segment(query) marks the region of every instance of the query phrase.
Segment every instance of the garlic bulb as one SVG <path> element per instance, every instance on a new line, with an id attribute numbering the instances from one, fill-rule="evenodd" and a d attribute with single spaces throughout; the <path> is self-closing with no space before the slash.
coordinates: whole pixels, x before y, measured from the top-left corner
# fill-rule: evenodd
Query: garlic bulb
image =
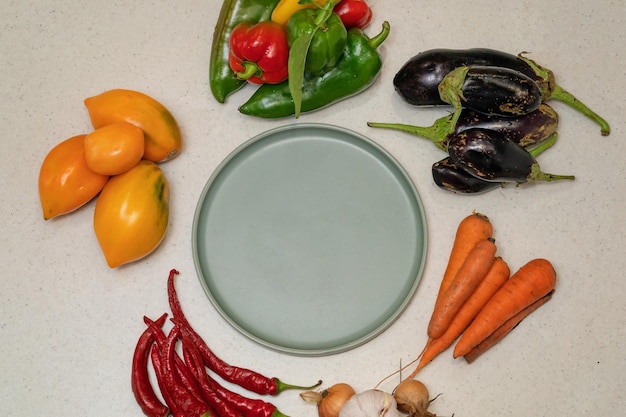
<path id="1" fill-rule="evenodd" d="M 397 404 L 395 399 L 391 394 L 375 389 L 371 389 L 352 396 L 343 406 L 340 411 L 339 417 L 400 417 L 404 416 L 397 410 Z"/>

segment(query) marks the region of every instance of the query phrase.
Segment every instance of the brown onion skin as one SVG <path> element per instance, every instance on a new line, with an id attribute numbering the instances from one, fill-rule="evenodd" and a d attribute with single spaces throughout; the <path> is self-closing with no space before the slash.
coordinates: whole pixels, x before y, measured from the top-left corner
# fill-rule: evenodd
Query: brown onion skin
<path id="1" fill-rule="evenodd" d="M 318 405 L 318 413 L 319 417 L 338 417 L 342 406 L 355 394 L 355 390 L 348 384 L 344 383 L 337 383 L 321 392 L 322 398 Z"/>

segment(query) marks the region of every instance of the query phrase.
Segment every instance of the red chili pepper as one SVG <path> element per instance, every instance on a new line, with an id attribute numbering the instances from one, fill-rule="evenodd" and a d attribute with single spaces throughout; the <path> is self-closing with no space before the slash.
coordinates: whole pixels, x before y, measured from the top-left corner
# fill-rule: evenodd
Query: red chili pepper
<path id="1" fill-rule="evenodd" d="M 164 417 L 169 415 L 169 408 L 163 404 L 156 394 L 149 379 L 148 366 L 149 357 L 151 348 L 155 340 L 152 328 L 147 328 L 139 338 L 134 353 L 132 361 L 131 384 L 133 393 L 139 405 L 146 416 L 151 417 Z M 167 313 L 165 313 L 155 321 L 155 326 L 161 327 L 164 323 L 167 317 Z"/>
<path id="2" fill-rule="evenodd" d="M 343 0 L 334 7 L 333 11 L 339 16 L 346 27 L 348 29 L 355 27 L 362 29 L 366 27 L 371 22 L 373 14 L 371 9 L 365 0 Z"/>
<path id="3" fill-rule="evenodd" d="M 179 327 L 181 332 L 184 337 L 188 337 L 200 352 L 206 366 L 221 377 L 227 381 L 238 385 L 246 389 L 261 395 L 275 395 L 287 389 L 311 389 L 321 384 L 320 380 L 314 385 L 307 387 L 293 385 L 284 383 L 277 378 L 267 377 L 257 372 L 248 369 L 230 365 L 215 355 L 201 337 L 191 326 L 183 313 L 174 285 L 174 278 L 179 272 L 173 268 L 169 273 L 168 284 L 168 298 L 173 317 L 172 321 Z"/>
<path id="4" fill-rule="evenodd" d="M 176 356 L 175 347 L 180 334 L 178 328 L 174 327 L 167 337 L 165 345 L 160 350 L 155 348 L 152 352 L 152 357 L 158 382 L 165 400 L 171 402 L 170 409 L 174 412 L 174 416 L 189 417 L 214 417 L 216 416 L 206 402 L 202 399 L 197 398 L 182 382 L 176 370 Z M 158 347 L 159 336 L 157 336 L 157 345 Z"/>
<path id="5" fill-rule="evenodd" d="M 276 84 L 285 81 L 288 76 L 288 64 L 289 48 L 286 31 L 283 26 L 271 21 L 264 21 L 253 25 L 243 22 L 233 28 L 229 42 L 230 51 L 229 60 L 230 66 L 237 78 L 244 79 L 256 84 Z"/>
<path id="6" fill-rule="evenodd" d="M 215 394 L 231 405 L 240 413 L 242 417 L 288 417 L 278 410 L 275 405 L 260 399 L 254 399 L 248 398 L 238 393 L 233 392 L 222 386 L 207 374 L 206 369 L 201 354 L 191 340 L 183 334 L 183 347 L 182 351 L 185 362 L 201 385 L 205 392 L 213 393 Z"/>
<path id="7" fill-rule="evenodd" d="M 186 387 L 190 394 L 194 396 L 199 401 L 204 401 L 202 393 L 195 379 L 178 355 L 174 353 L 174 370 L 175 372 L 173 376 L 176 380 L 177 384 Z M 153 332 L 156 344 L 160 354 L 163 356 L 168 342 L 168 337 L 156 323 L 147 317 L 144 316 L 144 321 Z M 172 332 L 176 331 L 176 336 L 180 337 L 179 329 L 172 329 Z"/>

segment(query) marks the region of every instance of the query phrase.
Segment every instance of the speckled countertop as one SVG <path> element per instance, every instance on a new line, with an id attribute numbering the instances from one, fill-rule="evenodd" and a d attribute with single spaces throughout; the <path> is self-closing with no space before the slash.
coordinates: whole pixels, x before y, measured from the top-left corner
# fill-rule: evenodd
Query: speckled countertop
<path id="1" fill-rule="evenodd" d="M 429 230 L 427 263 L 419 287 L 403 314 L 384 333 L 362 346 L 340 354 L 313 358 L 288 355 L 261 347 L 232 328 L 209 303 L 196 275 L 191 248 L 193 214 L 203 186 L 221 161 L 246 140 L 266 130 L 296 121 L 291 119 L 261 120 L 240 115 L 236 107 L 254 90 L 245 88 L 220 105 L 211 96 L 206 82 L 210 45 L 220 1 L 146 2 L 5 0 L 0 7 L 0 117 L 3 133 L 0 156 L 1 221 L 0 414 L 9 417 L 42 415 L 141 416 L 130 389 L 130 360 L 145 314 L 155 317 L 168 309 L 164 282 L 171 267 L 180 270 L 179 291 L 190 319 L 223 359 L 292 381 L 349 382 L 359 390 L 367 389 L 417 355 L 425 340 L 425 327 L 458 221 L 474 209 L 491 217 L 502 255 L 514 269 L 536 256 L 551 259 L 560 275 L 555 298 L 472 366 L 443 354 L 420 375 L 434 394 L 442 393 L 430 409 L 441 416 L 615 415 L 626 408 L 626 358 L 625 256 L 626 154 L 624 92 L 626 88 L 626 7 L 622 1 L 571 2 L 562 0 L 501 3 L 480 0 L 465 4 L 451 1 L 369 0 L 376 16 L 367 31 L 374 34 L 383 20 L 391 21 L 392 33 L 381 49 L 385 64 L 378 81 L 365 93 L 321 111 L 302 116 L 297 122 L 320 122 L 342 126 L 368 136 L 394 156 L 410 175 L 423 201 Z M 481 46 L 513 52 L 529 51 L 534 59 L 555 71 L 558 82 L 611 122 L 612 135 L 601 138 L 598 127 L 563 104 L 553 103 L 561 117 L 558 143 L 539 159 L 545 171 L 576 174 L 576 181 L 508 188 L 473 197 L 456 196 L 434 187 L 429 166 L 442 155 L 432 145 L 406 135 L 366 127 L 368 119 L 427 125 L 447 111 L 443 108 L 411 109 L 394 93 L 391 81 L 398 68 L 416 52 L 437 47 L 464 48 Z M 170 227 L 165 241 L 150 257 L 114 271 L 106 267 L 92 229 L 93 202 L 69 216 L 46 222 L 42 219 L 37 189 L 38 167 L 50 148 L 65 138 L 91 130 L 83 99 L 111 88 L 128 88 L 146 92 L 166 104 L 178 120 L 185 138 L 183 154 L 163 166 L 172 188 Z M 285 414 L 301 417 L 316 415 L 314 408 L 302 402 L 296 393 L 285 393 L 274 401 Z M 391 390 L 396 379 L 389 379 L 380 388 Z"/>

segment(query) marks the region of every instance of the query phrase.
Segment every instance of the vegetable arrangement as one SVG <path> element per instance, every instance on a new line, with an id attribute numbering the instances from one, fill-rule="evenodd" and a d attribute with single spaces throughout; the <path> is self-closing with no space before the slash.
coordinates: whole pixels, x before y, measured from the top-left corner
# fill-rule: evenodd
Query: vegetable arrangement
<path id="1" fill-rule="evenodd" d="M 516 56 L 504 52 L 481 48 L 464 50 L 434 49 L 419 53 L 404 64 L 394 77 L 393 84 L 400 96 L 412 106 L 447 105 L 453 106 L 453 113 L 438 119 L 429 127 L 415 126 L 406 124 L 369 122 L 370 127 L 398 130 L 428 139 L 439 148 L 448 153 L 447 157 L 433 164 L 432 173 L 435 184 L 442 189 L 458 193 L 473 194 L 484 192 L 512 183 L 521 184 L 536 181 L 574 180 L 573 175 L 556 175 L 542 172 L 535 157 L 549 148 L 556 139 L 558 115 L 546 102 L 553 99 L 563 102 L 600 125 L 603 137 L 611 133 L 608 122 L 571 94 L 557 84 L 553 73 L 521 54 Z"/>
<path id="2" fill-rule="evenodd" d="M 131 386 L 137 402 L 144 414 L 150 417 L 180 416 L 189 417 L 285 417 L 272 403 L 260 399 L 247 397 L 232 391 L 219 384 L 209 372 L 213 373 L 226 381 L 237 385 L 258 395 L 276 395 L 285 390 L 292 389 L 312 389 L 322 382 L 306 387 L 287 384 L 274 377 L 268 377 L 252 370 L 228 364 L 218 357 L 192 327 L 183 313 L 175 288 L 174 278 L 179 272 L 173 268 L 169 274 L 167 285 L 168 299 L 171 311 L 173 325 L 167 333 L 163 329 L 167 313 L 155 320 L 143 317 L 147 327 L 139 337 L 133 355 L 131 375 Z M 158 388 L 164 403 L 159 398 L 150 380 L 150 363 L 156 377 Z"/>
<path id="3" fill-rule="evenodd" d="M 549 300 L 553 294 L 556 282 L 556 273 L 551 263 L 545 259 L 532 259 L 511 275 L 508 264 L 497 254 L 492 225 L 489 219 L 482 214 L 474 212 L 462 220 L 458 226 L 447 267 L 442 278 L 427 331 L 428 339 L 423 350 L 418 356 L 418 365 L 406 380 L 410 380 L 437 356 L 455 343 L 453 358 L 464 357 L 469 364 L 499 341 L 527 316 Z"/>
<path id="4" fill-rule="evenodd" d="M 362 30 L 372 21 L 372 11 L 365 0 L 226 0 L 223 4 L 213 37 L 209 73 L 212 94 L 218 102 L 224 103 L 229 96 L 247 84 L 257 84 L 257 89 L 249 99 L 238 108 L 241 113 L 262 118 L 280 118 L 316 110 L 358 93 L 369 87 L 376 79 L 382 67 L 382 59 L 377 49 L 388 36 L 390 29 L 389 22 L 384 22 L 380 33 L 370 39 Z"/>
<path id="5" fill-rule="evenodd" d="M 309 391 L 300 394 L 301 398 L 308 402 L 316 403 L 319 417 L 370 417 L 374 416 L 387 417 L 401 417 L 407 414 L 411 417 L 434 417 L 435 415 L 428 411 L 431 401 L 427 387 L 420 380 L 411 379 L 402 381 L 391 394 L 375 388 L 356 393 L 353 387 L 346 383 L 338 383 L 322 391 Z"/>
<path id="6" fill-rule="evenodd" d="M 86 99 L 84 103 L 88 111 L 94 130 L 87 134 L 78 135 L 61 142 L 50 150 L 41 165 L 38 184 L 43 217 L 47 220 L 73 212 L 98 196 L 95 207 L 93 224 L 95 233 L 108 266 L 112 268 L 141 259 L 156 249 L 164 238 L 169 220 L 169 184 L 159 164 L 175 158 L 182 150 L 182 140 L 179 126 L 170 111 L 154 98 L 134 90 L 114 89 Z"/>

